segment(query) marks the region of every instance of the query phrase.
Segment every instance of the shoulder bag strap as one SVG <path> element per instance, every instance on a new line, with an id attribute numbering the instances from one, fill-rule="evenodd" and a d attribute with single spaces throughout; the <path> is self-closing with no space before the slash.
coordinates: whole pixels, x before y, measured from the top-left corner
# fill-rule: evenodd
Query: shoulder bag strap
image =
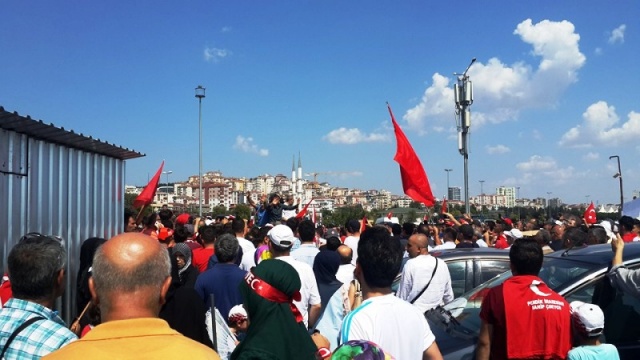
<path id="1" fill-rule="evenodd" d="M 0 359 L 3 359 L 5 353 L 8 349 L 10 344 L 19 333 L 29 326 L 35 322 L 40 320 L 44 320 L 45 318 L 41 316 L 38 316 L 31 318 L 26 321 L 23 323 L 17 328 L 14 331 L 9 337 L 3 348 L 1 353 L 0 354 Z"/>
<path id="2" fill-rule="evenodd" d="M 437 261 L 436 262 L 431 278 L 424 288 L 415 296 L 413 300 L 410 301 L 411 304 L 413 304 L 426 290 L 429 286 L 434 277 L 435 274 L 439 263 L 438 258 L 434 258 L 436 257 L 433 258 Z"/>

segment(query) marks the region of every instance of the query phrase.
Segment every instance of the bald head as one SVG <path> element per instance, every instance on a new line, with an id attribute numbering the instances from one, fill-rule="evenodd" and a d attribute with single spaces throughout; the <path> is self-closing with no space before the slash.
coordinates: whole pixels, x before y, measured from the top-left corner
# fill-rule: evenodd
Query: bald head
<path id="1" fill-rule="evenodd" d="M 109 240 L 97 250 L 94 259 L 92 273 L 92 281 L 103 312 L 110 310 L 110 306 L 118 297 L 122 298 L 131 295 L 138 300 L 130 304 L 131 307 L 139 306 L 159 311 L 159 300 L 164 285 L 170 277 L 171 265 L 167 249 L 158 242 L 150 237 L 140 233 L 124 233 Z"/>
<path id="2" fill-rule="evenodd" d="M 417 233 L 411 236 L 410 236 L 408 240 L 406 249 L 408 253 L 410 258 L 414 258 L 420 255 L 428 254 L 428 238 L 423 233 Z"/>
<path id="3" fill-rule="evenodd" d="M 336 251 L 340 256 L 341 260 L 341 264 L 350 264 L 352 260 L 353 253 L 352 249 L 348 246 L 344 245 L 340 245 L 337 249 Z"/>

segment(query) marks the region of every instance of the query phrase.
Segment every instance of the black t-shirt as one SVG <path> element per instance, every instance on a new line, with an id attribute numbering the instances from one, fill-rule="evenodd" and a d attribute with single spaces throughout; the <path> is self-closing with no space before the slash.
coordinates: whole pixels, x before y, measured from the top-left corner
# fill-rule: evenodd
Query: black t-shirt
<path id="1" fill-rule="evenodd" d="M 467 241 L 463 241 L 456 245 L 456 248 L 479 248 L 479 245 L 475 242 Z"/>

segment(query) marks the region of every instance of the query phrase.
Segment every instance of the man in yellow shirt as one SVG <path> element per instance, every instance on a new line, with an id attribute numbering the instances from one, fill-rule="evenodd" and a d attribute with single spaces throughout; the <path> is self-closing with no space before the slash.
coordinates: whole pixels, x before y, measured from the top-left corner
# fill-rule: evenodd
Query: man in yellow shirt
<path id="1" fill-rule="evenodd" d="M 102 323 L 89 332 L 85 337 L 48 355 L 45 359 L 155 359 L 169 359 L 184 358 L 192 360 L 201 359 L 220 359 L 215 351 L 182 335 L 169 327 L 165 321 L 157 317 L 171 282 L 170 271 L 171 267 L 168 252 L 161 244 L 140 233 L 126 233 L 112 238 L 97 250 L 93 263 L 92 276 L 89 281 L 89 287 L 93 300 L 100 307 Z"/>

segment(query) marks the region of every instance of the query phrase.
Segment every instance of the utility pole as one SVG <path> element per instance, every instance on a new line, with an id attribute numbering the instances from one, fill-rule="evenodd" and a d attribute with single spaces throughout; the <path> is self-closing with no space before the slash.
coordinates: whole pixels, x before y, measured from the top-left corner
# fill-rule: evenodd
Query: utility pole
<path id="1" fill-rule="evenodd" d="M 618 178 L 619 180 L 620 202 L 620 216 L 622 216 L 623 210 L 623 202 L 624 204 L 623 197 L 623 183 L 621 169 L 620 158 L 618 155 L 614 155 L 609 157 L 609 159 L 617 158 L 617 162 L 618 172 L 612 177 L 614 178 Z"/>
<path id="2" fill-rule="evenodd" d="M 477 59 L 473 58 L 465 71 L 461 74 L 454 73 L 457 77 L 457 82 L 454 86 L 455 112 L 456 116 L 456 121 L 458 133 L 458 148 L 460 153 L 464 159 L 464 178 L 465 200 L 465 212 L 470 214 L 468 174 L 469 134 L 471 117 L 469 108 L 473 101 L 473 91 L 472 84 L 467 73 L 469 69 Z"/>
<path id="3" fill-rule="evenodd" d="M 481 188 L 480 195 L 481 213 L 484 217 L 484 196 L 483 185 L 485 181 L 486 180 L 479 180 L 479 181 Z"/>

